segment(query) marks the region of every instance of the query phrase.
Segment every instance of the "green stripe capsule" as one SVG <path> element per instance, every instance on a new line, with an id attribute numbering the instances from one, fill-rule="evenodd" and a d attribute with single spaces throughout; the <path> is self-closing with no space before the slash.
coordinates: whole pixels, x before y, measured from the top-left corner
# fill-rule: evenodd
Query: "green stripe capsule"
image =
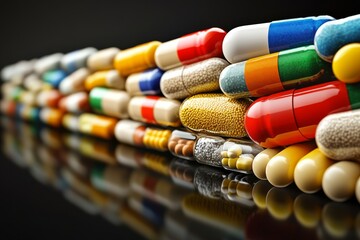
<path id="1" fill-rule="evenodd" d="M 227 67 L 221 72 L 220 79 L 220 87 L 223 93 L 230 97 L 236 98 L 249 97 L 259 97 L 268 95 L 285 90 L 313 85 L 322 82 L 334 80 L 331 64 L 321 59 L 317 54 L 313 45 L 296 48 L 269 54 L 238 63 L 232 64 Z"/>

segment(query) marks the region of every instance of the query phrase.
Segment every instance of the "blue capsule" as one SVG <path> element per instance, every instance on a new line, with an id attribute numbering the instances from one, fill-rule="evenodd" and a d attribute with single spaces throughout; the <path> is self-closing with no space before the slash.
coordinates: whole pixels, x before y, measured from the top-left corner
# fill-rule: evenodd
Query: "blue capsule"
<path id="1" fill-rule="evenodd" d="M 45 72 L 42 76 L 43 81 L 49 84 L 55 88 L 58 88 L 63 79 L 67 76 L 67 75 L 65 71 L 60 69 L 55 69 L 57 70 L 50 70 Z"/>
<path id="2" fill-rule="evenodd" d="M 160 69 L 159 68 L 155 68 L 153 69 L 145 70 L 145 71 L 138 73 L 134 73 L 128 76 L 126 80 L 126 87 L 125 85 L 126 90 L 129 94 L 133 96 L 146 95 L 158 95 L 161 93 L 160 86 L 160 80 L 164 72 Z"/>

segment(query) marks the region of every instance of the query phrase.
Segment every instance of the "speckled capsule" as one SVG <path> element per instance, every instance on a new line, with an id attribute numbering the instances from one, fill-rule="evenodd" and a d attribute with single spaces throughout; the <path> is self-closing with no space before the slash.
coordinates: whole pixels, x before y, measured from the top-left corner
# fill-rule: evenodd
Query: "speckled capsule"
<path id="1" fill-rule="evenodd" d="M 161 78 L 160 83 L 160 89 L 164 96 L 170 99 L 178 99 L 180 100 L 193 95 L 200 93 L 206 93 L 215 91 L 220 90 L 219 83 L 219 77 L 223 69 L 229 65 L 227 61 L 221 58 L 211 58 L 202 61 L 169 70 L 164 73 Z"/>
<path id="2" fill-rule="evenodd" d="M 360 110 L 353 110 L 339 113 L 335 113 L 328 115 L 322 119 L 317 127 L 315 136 L 316 142 L 320 150 L 327 156 L 335 160 L 343 160 L 352 159 L 360 161 L 360 116 Z"/>
<path id="3" fill-rule="evenodd" d="M 334 56 L 339 49 L 347 44 L 356 42 L 360 42 L 360 14 L 355 15 L 340 19 L 327 22 L 320 26 L 316 32 L 314 39 L 314 44 L 317 52 L 321 58 L 328 62 L 332 62 Z"/>
<path id="4" fill-rule="evenodd" d="M 179 115 L 181 123 L 187 128 L 196 132 L 203 132 L 209 134 L 215 134 L 226 137 L 233 137 L 237 138 L 247 136 L 247 134 L 244 125 L 244 116 L 247 109 L 253 101 L 248 98 L 236 99 L 232 99 L 220 93 L 204 93 L 192 96 L 185 99 L 180 106 Z"/>

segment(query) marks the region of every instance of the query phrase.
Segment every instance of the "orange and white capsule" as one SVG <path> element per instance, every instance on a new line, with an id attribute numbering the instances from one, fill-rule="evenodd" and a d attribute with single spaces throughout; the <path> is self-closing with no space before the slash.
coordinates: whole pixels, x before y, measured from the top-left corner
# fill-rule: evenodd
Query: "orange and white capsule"
<path id="1" fill-rule="evenodd" d="M 80 113 L 89 111 L 90 109 L 88 94 L 85 92 L 79 92 L 63 97 L 59 102 L 59 108 L 65 111 L 65 112 L 76 113 Z"/>
<path id="2" fill-rule="evenodd" d="M 84 91 L 85 87 L 84 83 L 86 79 L 91 73 L 87 68 L 80 68 L 63 79 L 60 84 L 59 87 L 60 92 L 65 95 L 77 92 Z"/>
<path id="3" fill-rule="evenodd" d="M 63 116 L 62 121 L 62 126 L 67 129 L 73 132 L 79 132 L 79 116 L 71 113 L 67 113 Z"/>
<path id="4" fill-rule="evenodd" d="M 79 120 L 79 129 L 82 133 L 91 135 L 103 138 L 108 139 L 112 138 L 114 135 L 114 129 L 118 119 L 106 116 L 97 115 L 97 114 L 88 113 L 84 113 L 80 115 Z"/>
<path id="5" fill-rule="evenodd" d="M 60 127 L 62 124 L 62 120 L 64 113 L 64 111 L 60 110 L 60 109 L 48 107 L 45 107 L 40 110 L 40 120 L 44 123 L 51 126 L 56 127 Z"/>
<path id="6" fill-rule="evenodd" d="M 91 90 L 95 87 L 104 87 L 113 88 L 121 90 L 125 90 L 125 78 L 121 76 L 119 72 L 118 71 L 113 69 L 114 70 L 108 70 L 98 71 L 88 76 L 85 81 L 85 87 L 87 90 Z"/>
<path id="7" fill-rule="evenodd" d="M 118 48 L 114 47 L 110 47 L 110 48 L 103 49 L 96 52 L 89 56 L 87 60 L 87 66 L 90 70 L 94 71 L 109 70 L 114 68 L 113 63 L 114 59 L 116 55 L 120 50 Z"/>
<path id="8" fill-rule="evenodd" d="M 37 105 L 40 107 L 48 107 L 57 108 L 60 100 L 63 96 L 57 89 L 51 89 L 47 90 L 41 90 L 37 96 Z"/>
<path id="9" fill-rule="evenodd" d="M 130 118 L 138 121 L 160 125 L 167 126 L 177 127 L 181 125 L 179 114 L 179 110 L 181 102 L 177 100 L 168 99 L 163 97 L 157 96 L 135 96 L 131 98 L 128 107 L 128 111 Z"/>
<path id="10" fill-rule="evenodd" d="M 121 51 L 116 54 L 114 61 L 114 67 L 119 71 L 122 76 L 127 76 L 133 73 L 140 72 L 147 69 L 151 68 L 156 67 L 155 59 L 154 55 L 157 48 L 162 42 L 156 41 L 152 41 L 150 42 L 141 44 Z"/>

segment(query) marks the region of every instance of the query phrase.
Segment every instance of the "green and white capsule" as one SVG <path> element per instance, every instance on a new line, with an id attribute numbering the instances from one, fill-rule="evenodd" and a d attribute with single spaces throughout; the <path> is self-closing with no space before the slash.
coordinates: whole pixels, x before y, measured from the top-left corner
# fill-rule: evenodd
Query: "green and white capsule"
<path id="1" fill-rule="evenodd" d="M 221 73 L 219 81 L 221 91 L 226 95 L 233 98 L 252 97 L 259 97 L 268 95 L 285 90 L 313 85 L 321 82 L 334 80 L 330 64 L 320 58 L 317 54 L 313 45 L 296 48 L 265 55 L 227 66 Z"/>

